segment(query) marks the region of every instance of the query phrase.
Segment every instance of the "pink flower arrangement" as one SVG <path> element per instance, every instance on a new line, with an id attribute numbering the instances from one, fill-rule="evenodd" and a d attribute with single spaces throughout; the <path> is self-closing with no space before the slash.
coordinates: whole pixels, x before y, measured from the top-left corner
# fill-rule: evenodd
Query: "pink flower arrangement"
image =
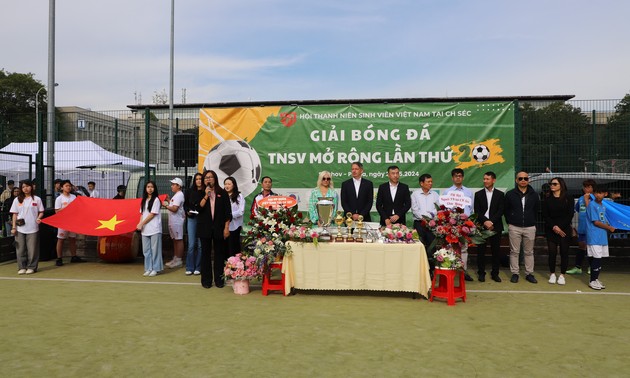
<path id="1" fill-rule="evenodd" d="M 392 243 L 402 242 L 407 243 L 414 243 L 420 240 L 417 231 L 414 229 L 408 229 L 405 225 L 399 224 L 394 224 L 380 228 L 381 235 L 385 236 L 385 242 Z"/>
<path id="2" fill-rule="evenodd" d="M 239 253 L 234 256 L 229 257 L 225 264 L 224 272 L 224 276 L 226 279 L 245 280 L 260 277 L 262 273 L 257 262 L 256 257 L 240 253 Z"/>

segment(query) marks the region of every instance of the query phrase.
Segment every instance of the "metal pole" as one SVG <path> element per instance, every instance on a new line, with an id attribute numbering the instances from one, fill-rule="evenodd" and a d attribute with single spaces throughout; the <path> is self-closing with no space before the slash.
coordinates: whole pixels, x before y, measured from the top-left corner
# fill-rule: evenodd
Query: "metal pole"
<path id="1" fill-rule="evenodd" d="M 47 132 L 48 136 L 47 145 L 47 164 L 50 168 L 48 170 L 48 181 L 50 193 L 54 194 L 54 164 L 55 124 L 55 64 L 55 0 L 49 0 L 49 30 L 48 53 L 48 87 L 49 91 L 48 96 L 48 108 L 47 112 L 48 128 Z M 52 208 L 53 204 L 54 195 L 52 195 L 47 198 L 47 206 Z"/>
<path id="2" fill-rule="evenodd" d="M 169 147 L 168 164 L 169 168 L 173 166 L 173 119 L 174 75 L 174 7 L 175 5 L 174 0 L 171 0 L 171 22 L 170 45 L 170 78 L 169 101 L 169 136 L 168 143 Z"/>
<path id="3" fill-rule="evenodd" d="M 149 178 L 150 153 L 150 111 L 148 107 L 145 110 L 145 158 L 144 156 L 145 164 L 144 170 L 145 176 L 145 185 Z M 158 149 L 160 146 L 159 141 L 158 143 Z M 138 188 L 132 188 L 135 190 Z"/>
<path id="4" fill-rule="evenodd" d="M 35 103 L 36 123 L 36 143 L 39 145 L 40 136 L 39 129 L 40 126 L 39 121 L 38 100 L 40 91 L 46 87 L 42 86 L 36 93 L 35 99 Z M 41 149 L 38 153 L 42 153 Z"/>
<path id="5" fill-rule="evenodd" d="M 597 143 L 596 128 L 596 111 L 592 109 L 592 172 L 596 172 L 596 164 L 597 156 L 596 147 Z"/>
<path id="6" fill-rule="evenodd" d="M 117 155 L 118 153 L 118 119 L 115 119 L 114 122 L 114 131 L 115 135 L 114 144 L 114 151 Z"/>

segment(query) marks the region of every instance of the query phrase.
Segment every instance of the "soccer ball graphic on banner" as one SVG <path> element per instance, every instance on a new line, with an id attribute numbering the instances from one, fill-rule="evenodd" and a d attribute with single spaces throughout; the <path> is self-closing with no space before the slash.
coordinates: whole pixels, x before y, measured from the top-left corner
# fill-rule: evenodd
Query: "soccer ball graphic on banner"
<path id="1" fill-rule="evenodd" d="M 487 146 L 483 145 L 484 144 L 480 144 L 475 146 L 472 150 L 472 156 L 474 160 L 481 163 L 482 162 L 486 161 L 490 156 L 490 151 Z"/>
<path id="2" fill-rule="evenodd" d="M 204 170 L 213 170 L 217 174 L 220 186 L 222 186 L 225 179 L 230 176 L 234 177 L 241 193 L 245 198 L 256 189 L 261 175 L 261 161 L 256 151 L 247 143 L 241 140 L 225 140 L 214 146 L 207 154 L 204 165 Z"/>

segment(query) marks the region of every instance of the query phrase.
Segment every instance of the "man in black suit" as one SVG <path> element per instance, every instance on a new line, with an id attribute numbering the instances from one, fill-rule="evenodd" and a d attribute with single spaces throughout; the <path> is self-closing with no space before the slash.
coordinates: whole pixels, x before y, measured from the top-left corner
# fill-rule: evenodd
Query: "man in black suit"
<path id="1" fill-rule="evenodd" d="M 493 187 L 496 181 L 496 174 L 491 171 L 485 173 L 483 179 L 484 189 L 477 191 L 474 198 L 474 213 L 476 213 L 478 221 L 482 224 L 485 229 L 496 232 L 493 236 L 489 237 L 485 242 L 477 246 L 478 256 L 478 278 L 480 282 L 485 282 L 485 258 L 486 244 L 490 244 L 492 256 L 492 266 L 491 277 L 496 282 L 502 282 L 499 276 L 500 258 L 500 242 L 503 229 L 502 219 L 504 211 L 504 203 L 505 193 Z"/>
<path id="2" fill-rule="evenodd" d="M 207 171 L 204 175 L 205 195 L 201 200 L 199 205 L 200 209 L 197 218 L 197 235 L 200 239 L 202 251 L 201 262 L 201 283 L 204 288 L 211 288 L 214 277 L 214 284 L 219 288 L 224 287 L 224 280 L 223 276 L 224 272 L 225 261 L 227 257 L 227 240 L 230 234 L 229 228 L 229 224 L 232 218 L 231 205 L 228 194 L 219 186 L 217 176 L 214 171 Z M 211 259 L 211 253 L 214 246 L 214 260 Z"/>
<path id="3" fill-rule="evenodd" d="M 363 167 L 362 163 L 357 161 L 352 163 L 351 170 L 352 178 L 343 182 L 341 189 L 341 202 L 344 213 L 352 213 L 353 220 L 357 220 L 359 215 L 363 215 L 363 220 L 367 222 L 371 222 L 370 212 L 372 207 L 374 194 L 373 183 L 369 180 L 362 178 L 363 171 Z"/>
<path id="4" fill-rule="evenodd" d="M 406 221 L 406 214 L 411 207 L 411 202 L 410 191 L 408 185 L 399 182 L 400 172 L 398 166 L 391 166 L 387 168 L 389 181 L 379 186 L 377 194 L 376 204 L 376 208 L 380 216 L 380 225 L 387 226 L 391 224 L 400 223 L 405 225 Z"/>

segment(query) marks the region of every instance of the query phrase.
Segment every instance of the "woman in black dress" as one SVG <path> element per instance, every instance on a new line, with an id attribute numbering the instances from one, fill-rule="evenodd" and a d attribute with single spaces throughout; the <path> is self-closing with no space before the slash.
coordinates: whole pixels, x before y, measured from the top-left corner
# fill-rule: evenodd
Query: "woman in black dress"
<path id="1" fill-rule="evenodd" d="M 567 193 L 567 187 L 565 181 L 559 177 L 553 177 L 549 183 L 550 191 L 546 196 L 543 205 L 543 214 L 545 222 L 545 232 L 547 240 L 548 249 L 550 277 L 548 283 L 555 284 L 564 285 L 566 272 L 568 265 L 568 256 L 569 246 L 572 234 L 572 229 L 571 224 L 574 212 L 574 201 Z M 561 264 L 561 269 L 560 274 L 557 278 L 555 274 L 557 251 L 560 250 Z"/>

